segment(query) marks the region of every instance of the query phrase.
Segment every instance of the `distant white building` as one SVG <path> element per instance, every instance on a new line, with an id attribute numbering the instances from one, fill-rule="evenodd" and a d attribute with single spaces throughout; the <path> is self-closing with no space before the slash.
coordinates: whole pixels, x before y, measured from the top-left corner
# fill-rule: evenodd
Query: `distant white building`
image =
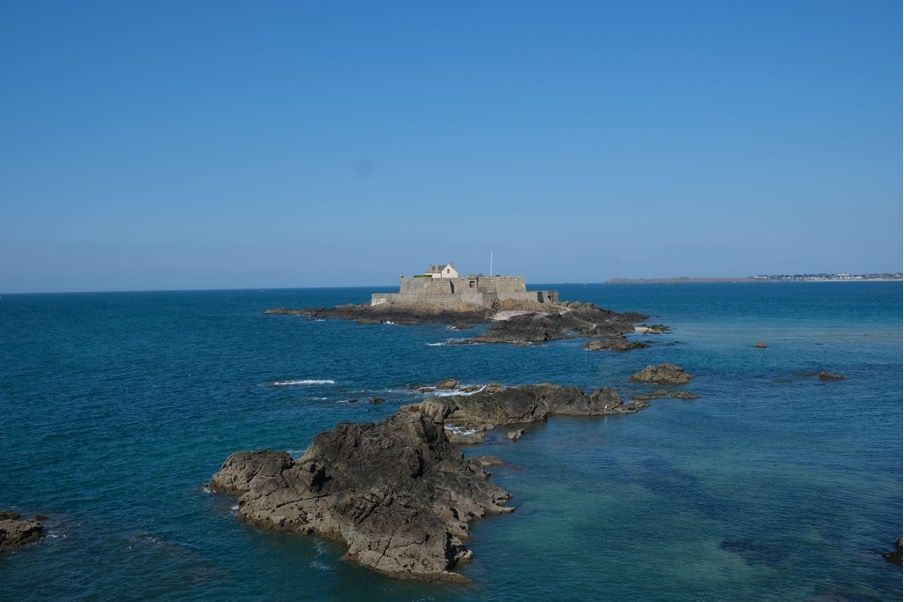
<path id="1" fill-rule="evenodd" d="M 459 274 L 456 270 L 453 263 L 449 263 L 445 264 L 441 264 L 431 265 L 423 275 L 432 278 L 459 278 Z"/>

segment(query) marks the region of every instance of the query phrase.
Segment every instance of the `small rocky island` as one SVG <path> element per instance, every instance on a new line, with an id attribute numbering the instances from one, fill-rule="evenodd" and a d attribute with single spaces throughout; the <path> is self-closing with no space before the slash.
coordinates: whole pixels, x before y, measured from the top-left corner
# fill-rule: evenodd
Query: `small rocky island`
<path id="1" fill-rule="evenodd" d="M 44 529 L 41 521 L 44 517 L 37 515 L 31 518 L 26 518 L 17 512 L 7 511 L 0 511 L 0 553 L 14 550 L 39 540 L 44 536 Z"/>
<path id="2" fill-rule="evenodd" d="M 649 317 L 635 312 L 618 313 L 589 303 L 561 302 L 556 291 L 528 291 L 521 276 L 488 276 L 480 275 L 460 276 L 452 263 L 432 266 L 423 274 L 400 278 L 400 293 L 373 293 L 370 305 L 342 305 L 329 308 L 298 309 L 276 308 L 265 310 L 266 314 L 306 316 L 313 319 L 334 318 L 352 320 L 362 323 L 381 323 L 410 324 L 441 323 L 463 328 L 479 324 L 491 324 L 486 331 L 461 343 L 499 343 L 530 344 L 571 337 L 594 337 L 601 341 L 599 349 L 625 350 L 645 346 L 626 341 L 623 335 L 635 333 L 657 334 L 669 331 L 664 325 L 638 325 Z"/>
<path id="3" fill-rule="evenodd" d="M 634 413 L 648 404 L 642 400 L 624 403 L 614 389 L 601 389 L 588 393 L 574 387 L 546 384 L 511 387 L 493 384 L 465 389 L 452 380 L 441 383 L 445 390 L 457 393 L 405 406 L 381 423 L 356 424 L 344 423 L 316 436 L 302 456 L 296 459 L 284 451 L 244 451 L 231 454 L 210 481 L 210 489 L 238 497 L 238 520 L 267 529 L 315 535 L 344 541 L 348 545 L 347 558 L 372 569 L 400 578 L 461 581 L 467 579 L 452 570 L 473 555 L 465 546 L 472 520 L 512 511 L 508 493 L 490 482 L 487 467 L 501 462 L 491 457 L 466 458 L 454 443 L 478 443 L 493 427 L 545 421 L 549 416 L 601 416 Z M 521 437 L 523 428 L 508 434 L 513 441 Z"/>

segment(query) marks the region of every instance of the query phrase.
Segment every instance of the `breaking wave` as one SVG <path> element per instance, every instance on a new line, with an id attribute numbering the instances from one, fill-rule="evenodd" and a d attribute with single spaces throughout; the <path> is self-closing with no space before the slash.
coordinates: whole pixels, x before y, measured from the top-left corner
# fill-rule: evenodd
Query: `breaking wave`
<path id="1" fill-rule="evenodd" d="M 482 391 L 487 387 L 484 385 L 479 388 L 472 391 L 452 390 L 439 390 L 430 392 L 429 395 L 435 397 L 467 396 L 473 395 Z"/>
<path id="2" fill-rule="evenodd" d="M 271 384 L 274 386 L 288 386 L 311 385 L 330 385 L 335 384 L 335 381 L 331 379 L 300 379 L 298 380 L 285 380 L 275 381 Z"/>

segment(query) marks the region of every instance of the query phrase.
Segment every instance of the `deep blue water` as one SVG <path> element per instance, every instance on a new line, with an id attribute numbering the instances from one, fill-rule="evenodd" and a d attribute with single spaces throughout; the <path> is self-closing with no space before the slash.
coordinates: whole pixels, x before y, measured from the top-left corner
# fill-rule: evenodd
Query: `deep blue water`
<path id="1" fill-rule="evenodd" d="M 902 291 L 900 283 L 747 284 L 558 286 L 563 298 L 594 302 L 614 309 L 646 311 L 675 330 L 648 349 L 625 353 L 585 352 L 577 340 L 532 347 L 429 345 L 466 335 L 437 326 L 362 325 L 261 314 L 264 307 L 300 307 L 366 301 L 370 290 L 329 289 L 2 296 L 0 312 L 0 507 L 50 516 L 48 539 L 0 560 L 0 599 L 465 600 L 899 600 L 902 594 L 900 570 L 880 557 L 902 530 Z M 417 399 L 406 386 L 454 376 L 466 382 L 558 382 L 588 387 L 617 386 L 626 397 L 636 390 L 626 377 L 648 363 L 676 362 L 695 374 L 696 401 L 660 400 L 638 415 L 600 419 L 551 419 L 515 443 L 494 439 L 467 452 L 502 456 L 515 467 L 496 469 L 494 479 L 512 493 L 517 513 L 476 523 L 471 544 L 477 559 L 464 569 L 473 586 L 432 585 L 394 581 L 341 560 L 342 546 L 312 538 L 264 533 L 237 523 L 230 512 L 231 500 L 204 493 L 204 483 L 231 451 L 249 448 L 303 450 L 313 435 L 343 420 L 374 421 Z M 822 369 L 843 373 L 848 380 L 827 384 L 800 374 Z M 281 380 L 329 380 L 335 383 L 273 386 Z M 388 399 L 384 405 L 342 402 L 374 395 Z M 764 351 L 749 347 L 758 340 L 770 344 Z"/>

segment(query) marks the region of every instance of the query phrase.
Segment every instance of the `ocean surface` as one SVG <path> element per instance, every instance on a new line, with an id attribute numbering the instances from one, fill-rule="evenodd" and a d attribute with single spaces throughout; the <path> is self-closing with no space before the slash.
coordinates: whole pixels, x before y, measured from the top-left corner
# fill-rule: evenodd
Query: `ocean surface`
<path id="1" fill-rule="evenodd" d="M 445 345 L 469 333 L 438 326 L 367 325 L 261 314 L 269 306 L 311 307 L 368 300 L 369 288 L 95 294 L 11 295 L 0 296 L 0 507 L 49 516 L 46 540 L 0 559 L 0 599 L 7 600 L 780 600 L 901 600 L 902 570 L 881 558 L 902 531 L 902 289 L 900 283 L 749 283 L 665 285 L 558 285 L 562 298 L 593 302 L 612 309 L 642 311 L 673 327 L 672 334 L 640 337 L 654 346 L 625 353 L 585 352 L 577 339 L 530 347 Z M 233 450 L 267 448 L 301 452 L 315 434 L 342 421 L 375 421 L 420 398 L 408 387 L 454 376 L 466 383 L 554 383 L 618 387 L 626 398 L 644 387 L 627 384 L 628 375 L 649 363 L 677 362 L 697 377 L 687 388 L 702 396 L 694 401 L 662 399 L 636 415 L 593 419 L 554 418 L 533 428 L 517 444 L 497 436 L 465 453 L 499 455 L 512 466 L 494 469 L 494 480 L 512 493 L 516 513 L 476 522 L 470 543 L 476 559 L 463 569 L 472 585 L 436 585 L 395 581 L 342 560 L 343 546 L 314 538 L 266 533 L 236 522 L 232 499 L 205 493 L 204 483 Z M 808 374 L 821 369 L 844 374 L 844 382 L 821 382 Z M 380 406 L 365 402 L 372 395 L 388 400 Z"/>

